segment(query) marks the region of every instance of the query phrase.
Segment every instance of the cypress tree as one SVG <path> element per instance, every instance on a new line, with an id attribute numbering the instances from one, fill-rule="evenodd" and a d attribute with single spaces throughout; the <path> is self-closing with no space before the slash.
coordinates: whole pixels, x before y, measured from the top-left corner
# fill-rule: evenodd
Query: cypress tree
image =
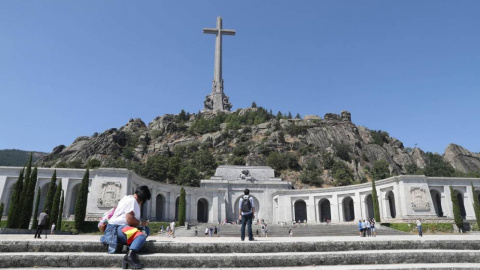
<path id="1" fill-rule="evenodd" d="M 459 231 L 463 232 L 463 218 L 461 217 L 460 208 L 457 196 L 456 197 L 456 192 L 454 191 L 452 186 L 450 186 L 451 199 L 453 208 L 454 221 L 457 226 L 459 230 Z"/>
<path id="2" fill-rule="evenodd" d="M 36 229 L 38 225 L 38 215 L 39 215 L 38 211 L 41 195 L 41 191 L 40 187 L 38 187 L 37 192 L 36 202 L 35 204 L 33 220 L 32 229 Z"/>
<path id="3" fill-rule="evenodd" d="M 86 210 L 88 195 L 89 173 L 89 169 L 87 169 L 83 178 L 82 181 L 77 197 L 75 204 L 74 214 L 75 216 L 75 227 L 78 231 L 82 230 L 86 214 Z"/>
<path id="4" fill-rule="evenodd" d="M 179 226 L 183 226 L 185 224 L 186 214 L 186 193 L 184 188 L 182 186 L 180 193 L 179 205 L 178 212 L 179 210 L 178 217 Z"/>
<path id="5" fill-rule="evenodd" d="M 62 189 L 61 196 L 60 205 L 59 209 L 59 213 L 57 223 L 57 230 L 61 231 L 62 219 L 63 214 L 64 198 L 64 193 Z"/>
<path id="6" fill-rule="evenodd" d="M 28 192 L 28 188 L 32 171 L 31 172 L 32 157 L 32 153 L 30 153 L 29 161 L 27 163 L 26 170 L 24 176 L 24 180 L 22 189 L 20 197 L 19 204 L 17 209 L 18 211 L 16 219 L 16 224 L 15 228 L 22 228 L 23 222 L 23 211 L 26 198 L 26 193 Z"/>
<path id="7" fill-rule="evenodd" d="M 36 166 L 32 171 L 28 185 L 23 189 L 25 189 L 24 196 L 23 208 L 22 213 L 21 224 L 20 228 L 24 229 L 28 229 L 29 227 L 32 215 L 34 201 L 35 195 L 35 186 L 36 188 L 38 170 Z"/>
<path id="8" fill-rule="evenodd" d="M 0 203 L 0 222 L 1 220 L 3 215 L 4 207 L 4 203 L 2 203 L 4 202 Z"/>
<path id="9" fill-rule="evenodd" d="M 22 169 L 19 174 L 18 180 L 17 181 L 14 186 L 14 190 L 12 195 L 10 199 L 10 203 L 8 212 L 7 227 L 8 228 L 17 228 L 17 227 L 19 223 L 19 216 L 20 212 L 19 210 L 21 206 L 20 204 L 21 202 L 22 193 L 24 177 L 24 170 Z"/>
<path id="10" fill-rule="evenodd" d="M 52 205 L 54 197 L 56 190 L 56 185 L 57 179 L 56 174 L 56 170 L 54 170 L 49 186 L 45 203 L 43 209 L 45 210 L 47 209 L 51 211 L 52 209 Z M 47 223 L 46 226 L 48 225 Z"/>
<path id="11" fill-rule="evenodd" d="M 474 208 L 476 219 L 477 225 L 480 231 L 480 203 L 476 193 L 475 189 L 473 185 L 473 183 L 471 183 L 474 203 Z"/>
<path id="12" fill-rule="evenodd" d="M 58 218 L 59 210 L 60 199 L 62 191 L 62 181 L 59 181 L 58 188 L 57 186 L 56 191 L 52 205 L 51 214 L 49 218 L 51 222 L 52 223 L 56 223 Z"/>
<path id="13" fill-rule="evenodd" d="M 375 222 L 381 223 L 380 215 L 380 211 L 378 199 L 376 188 L 375 180 L 372 180 L 372 197 L 374 214 Z"/>

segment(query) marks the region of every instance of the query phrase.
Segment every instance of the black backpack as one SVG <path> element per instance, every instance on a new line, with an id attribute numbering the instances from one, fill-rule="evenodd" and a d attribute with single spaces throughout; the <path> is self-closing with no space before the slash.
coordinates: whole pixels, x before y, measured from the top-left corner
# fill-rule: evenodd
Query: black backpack
<path id="1" fill-rule="evenodd" d="M 245 198 L 244 196 L 241 207 L 241 211 L 245 213 L 250 212 L 252 210 L 251 203 L 249 199 L 250 199 L 250 196 L 247 197 L 249 198 Z"/>

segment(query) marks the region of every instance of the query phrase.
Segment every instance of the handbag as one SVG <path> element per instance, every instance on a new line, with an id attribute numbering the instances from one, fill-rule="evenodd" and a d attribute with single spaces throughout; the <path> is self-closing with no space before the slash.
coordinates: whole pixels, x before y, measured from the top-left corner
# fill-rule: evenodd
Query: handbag
<path id="1" fill-rule="evenodd" d="M 102 232 L 104 232 L 107 226 L 108 222 L 109 219 L 113 216 L 116 209 L 117 208 L 113 208 L 104 214 L 103 215 L 98 224 L 98 229 Z"/>

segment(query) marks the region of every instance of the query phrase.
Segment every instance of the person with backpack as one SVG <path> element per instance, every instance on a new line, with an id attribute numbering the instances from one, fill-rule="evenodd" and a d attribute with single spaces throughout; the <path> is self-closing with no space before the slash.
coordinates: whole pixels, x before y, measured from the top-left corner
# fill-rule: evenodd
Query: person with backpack
<path id="1" fill-rule="evenodd" d="M 254 241 L 252 229 L 252 222 L 254 215 L 255 211 L 255 207 L 253 198 L 249 196 L 250 192 L 248 188 L 244 190 L 244 195 L 241 199 L 240 197 L 239 206 L 239 218 L 241 221 L 241 241 L 244 241 L 245 237 L 245 226 L 247 226 L 249 241 Z"/>

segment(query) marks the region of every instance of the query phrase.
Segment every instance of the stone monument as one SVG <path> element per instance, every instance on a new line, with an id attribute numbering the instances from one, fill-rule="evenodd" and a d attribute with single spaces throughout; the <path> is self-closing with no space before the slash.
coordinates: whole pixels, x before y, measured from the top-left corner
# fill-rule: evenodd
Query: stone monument
<path id="1" fill-rule="evenodd" d="M 235 35 L 235 31 L 233 30 L 222 29 L 222 18 L 217 16 L 217 23 L 216 28 L 204 28 L 203 33 L 216 35 L 215 55 L 214 68 L 214 78 L 212 82 L 212 90 L 211 94 L 207 95 L 204 104 L 204 112 L 227 111 L 229 112 L 232 106 L 230 102 L 228 97 L 224 94 L 223 90 L 222 65 L 222 35 Z"/>

